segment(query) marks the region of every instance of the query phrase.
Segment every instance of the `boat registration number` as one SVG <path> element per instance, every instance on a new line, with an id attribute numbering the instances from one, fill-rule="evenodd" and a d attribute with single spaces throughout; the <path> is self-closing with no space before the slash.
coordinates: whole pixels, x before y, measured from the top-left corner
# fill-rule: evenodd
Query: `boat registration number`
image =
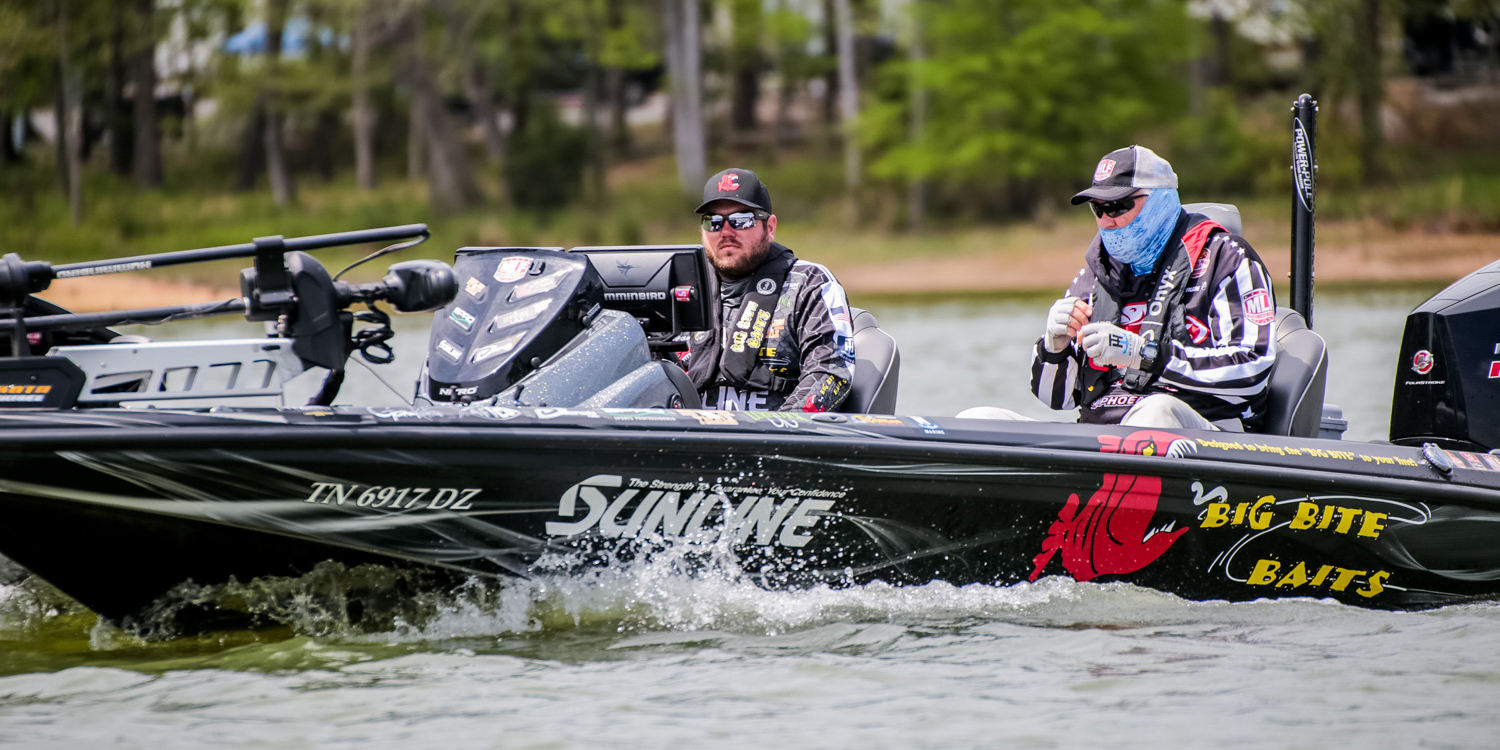
<path id="1" fill-rule="evenodd" d="M 349 504 L 362 508 L 416 509 L 424 507 L 428 510 L 472 510 L 471 500 L 482 491 L 478 488 L 444 488 L 377 486 L 328 482 L 314 482 L 304 502 L 311 503 L 344 505 Z"/>

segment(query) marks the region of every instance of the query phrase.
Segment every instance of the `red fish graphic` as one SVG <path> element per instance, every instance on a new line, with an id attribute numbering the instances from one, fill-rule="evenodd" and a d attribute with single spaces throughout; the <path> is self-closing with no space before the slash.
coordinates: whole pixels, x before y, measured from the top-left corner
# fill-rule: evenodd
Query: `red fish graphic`
<path id="1" fill-rule="evenodd" d="M 1057 552 L 1061 552 L 1063 566 L 1076 581 L 1087 581 L 1102 575 L 1132 573 L 1157 560 L 1186 530 L 1155 529 L 1151 525 L 1161 493 L 1161 479 L 1156 476 L 1105 473 L 1101 486 L 1081 509 L 1079 494 L 1072 494 L 1050 527 L 1040 553 L 1035 558 L 1030 580 L 1036 580 Z M 1176 434 L 1143 429 L 1126 437 L 1100 436 L 1101 452 L 1151 456 L 1156 455 L 1180 456 L 1196 451 L 1196 444 Z"/>

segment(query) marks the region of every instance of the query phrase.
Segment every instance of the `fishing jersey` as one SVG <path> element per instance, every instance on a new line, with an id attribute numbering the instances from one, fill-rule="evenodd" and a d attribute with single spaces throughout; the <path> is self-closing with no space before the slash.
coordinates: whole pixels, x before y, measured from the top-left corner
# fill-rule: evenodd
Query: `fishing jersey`
<path id="1" fill-rule="evenodd" d="M 772 243 L 771 255 L 742 283 L 725 285 L 712 329 L 684 337 L 690 349 L 679 356 L 700 394 L 704 409 L 820 412 L 836 410 L 848 397 L 855 363 L 850 307 L 843 288 L 825 266 L 798 259 L 780 243 Z"/>
<path id="2" fill-rule="evenodd" d="M 1118 310 L 1117 326 L 1139 334 L 1148 317 L 1165 323 L 1157 356 L 1149 369 L 1140 371 L 1098 366 L 1080 352 L 1075 339 L 1060 353 L 1047 352 L 1040 338 L 1033 348 L 1031 382 L 1033 393 L 1053 410 L 1080 408 L 1080 423 L 1118 423 L 1137 401 L 1156 392 L 1177 396 L 1210 421 L 1238 418 L 1248 430 L 1257 427 L 1266 410 L 1267 388 L 1276 352 L 1274 291 L 1264 265 L 1247 241 L 1198 215 L 1184 212 L 1155 270 L 1147 276 L 1136 276 L 1129 268 L 1109 257 L 1097 235 L 1086 256 L 1086 263 L 1065 294 L 1091 303 L 1097 321 L 1112 308 Z M 1178 253 L 1193 259 L 1185 286 L 1161 283 L 1163 270 L 1172 268 Z M 1152 299 L 1176 300 L 1175 309 L 1152 311 Z"/>

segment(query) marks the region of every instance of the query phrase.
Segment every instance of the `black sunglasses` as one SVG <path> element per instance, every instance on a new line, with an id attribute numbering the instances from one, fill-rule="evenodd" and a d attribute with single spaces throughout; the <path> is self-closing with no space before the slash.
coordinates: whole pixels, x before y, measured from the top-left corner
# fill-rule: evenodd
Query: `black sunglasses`
<path id="1" fill-rule="evenodd" d="M 724 215 L 706 214 L 701 217 L 701 226 L 704 231 L 711 233 L 716 233 L 721 231 L 726 223 L 735 230 L 746 230 L 754 227 L 757 220 L 763 221 L 768 218 L 769 214 L 763 211 L 754 211 L 752 212 L 740 212 Z"/>
<path id="2" fill-rule="evenodd" d="M 1118 200 L 1103 202 L 1089 201 L 1088 206 L 1096 218 L 1107 216 L 1111 218 L 1117 218 L 1133 209 L 1135 205 L 1140 199 L 1148 197 L 1147 195 L 1134 195 Z"/>

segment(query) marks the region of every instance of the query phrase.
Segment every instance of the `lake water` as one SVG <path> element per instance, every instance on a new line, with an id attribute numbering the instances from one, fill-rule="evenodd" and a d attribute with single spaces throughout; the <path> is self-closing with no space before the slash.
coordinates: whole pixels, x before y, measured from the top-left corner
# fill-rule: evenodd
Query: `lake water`
<path id="1" fill-rule="evenodd" d="M 1201 604 L 1130 586 L 1082 584 L 1055 578 L 1005 588 L 943 585 L 767 592 L 728 578 L 685 579 L 642 564 L 585 578 L 517 582 L 437 597 L 430 619 L 377 632 L 360 631 L 289 599 L 290 623 L 284 630 L 144 643 L 108 627 L 32 582 L 0 586 L 0 746 L 34 748 L 362 747 L 533 748 L 631 747 L 1026 748 L 1121 747 L 1491 747 L 1500 724 L 1490 691 L 1500 679 L 1500 608 L 1486 603 L 1417 613 L 1372 612 L 1318 600 Z M 1048 417 L 1026 392 L 1026 353 L 1050 300 L 869 305 L 902 346 L 901 412 L 944 416 L 986 402 Z M 1315 318 L 1331 347 L 1330 397 L 1346 409 L 1352 439 L 1384 437 L 1401 321 L 1422 293 L 1325 294 Z M 419 319 L 402 323 L 400 358 L 387 379 L 408 392 L 425 342 Z M 356 368 L 348 390 L 350 399 L 397 398 Z"/>

